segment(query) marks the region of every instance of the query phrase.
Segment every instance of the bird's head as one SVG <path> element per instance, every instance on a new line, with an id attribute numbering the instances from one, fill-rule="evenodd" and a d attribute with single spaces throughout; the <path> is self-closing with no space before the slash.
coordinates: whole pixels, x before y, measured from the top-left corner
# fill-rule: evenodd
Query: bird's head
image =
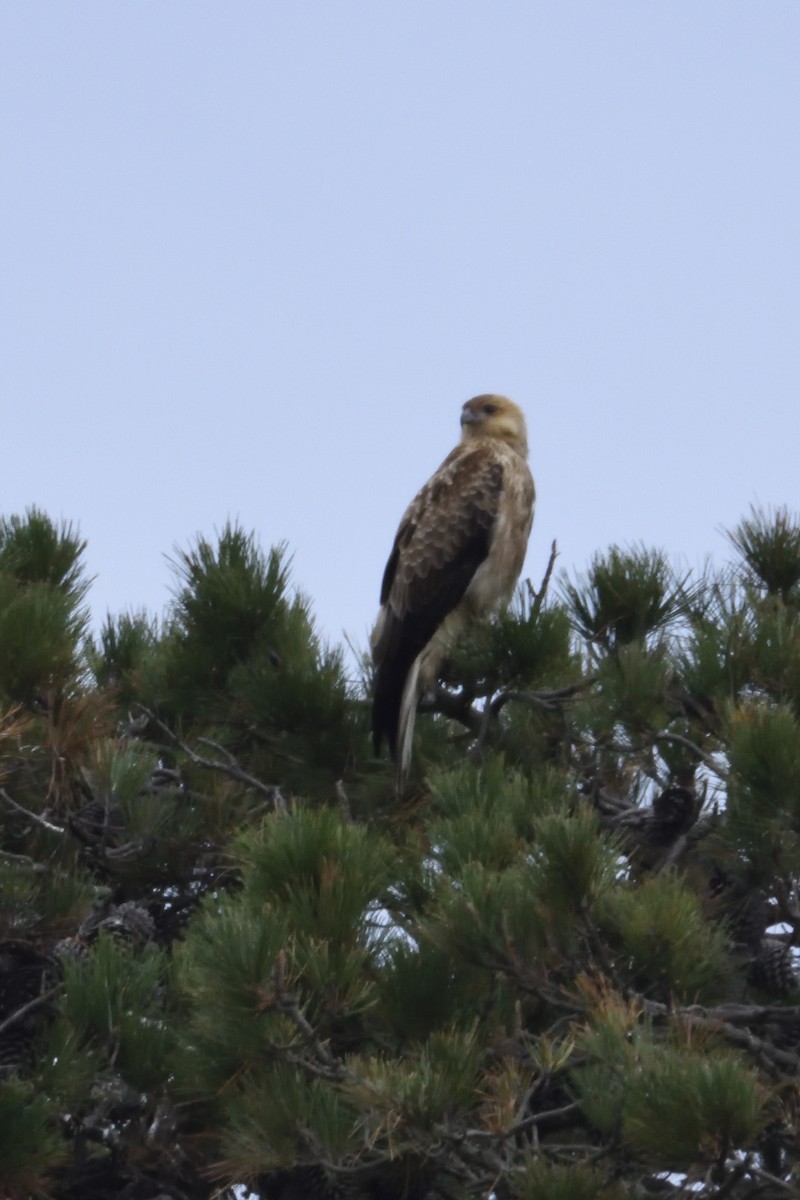
<path id="1" fill-rule="evenodd" d="M 462 440 L 467 441 L 478 438 L 497 438 L 504 441 L 525 458 L 528 452 L 526 422 L 521 409 L 509 399 L 500 395 L 484 394 L 467 401 L 463 406 L 461 418 Z"/>

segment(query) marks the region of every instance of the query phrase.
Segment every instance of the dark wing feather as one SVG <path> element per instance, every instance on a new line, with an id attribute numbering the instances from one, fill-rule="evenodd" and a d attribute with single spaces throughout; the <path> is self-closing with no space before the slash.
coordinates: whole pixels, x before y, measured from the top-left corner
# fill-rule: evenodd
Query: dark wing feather
<path id="1" fill-rule="evenodd" d="M 405 681 L 413 663 L 451 611 L 460 603 L 474 574 L 489 553 L 493 526 L 497 515 L 503 483 L 503 463 L 484 446 L 467 451 L 457 448 L 412 502 L 401 523 L 383 577 L 381 600 L 385 613 L 378 644 L 373 648 L 376 667 L 372 726 L 376 752 L 384 735 L 395 754 L 398 716 Z"/>

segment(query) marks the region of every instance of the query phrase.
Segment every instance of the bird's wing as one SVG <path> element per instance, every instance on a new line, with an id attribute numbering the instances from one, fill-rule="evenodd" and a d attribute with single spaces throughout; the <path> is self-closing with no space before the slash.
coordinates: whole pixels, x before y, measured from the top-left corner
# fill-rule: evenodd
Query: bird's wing
<path id="1" fill-rule="evenodd" d="M 381 604 L 387 604 L 394 618 L 406 626 L 406 636 L 421 649 L 460 600 L 479 565 L 489 554 L 492 530 L 500 505 L 504 474 L 502 461 L 486 447 L 479 447 L 466 451 L 454 451 L 418 494 L 403 516 L 385 571 L 381 591 Z"/>
<path id="2" fill-rule="evenodd" d="M 489 556 L 493 528 L 499 511 L 504 481 L 504 460 L 489 446 L 482 445 L 472 448 L 457 447 L 411 503 L 403 517 L 384 573 L 381 595 L 382 609 L 373 644 L 376 672 L 374 731 L 377 744 L 385 733 L 393 750 L 395 713 L 403 685 L 412 663 L 463 597 L 478 567 Z"/>

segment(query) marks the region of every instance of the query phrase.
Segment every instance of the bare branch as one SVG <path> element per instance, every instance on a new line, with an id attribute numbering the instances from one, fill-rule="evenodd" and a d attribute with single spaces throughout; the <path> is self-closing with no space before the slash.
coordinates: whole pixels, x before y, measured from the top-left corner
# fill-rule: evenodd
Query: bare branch
<path id="1" fill-rule="evenodd" d="M 528 579 L 527 584 L 529 596 L 531 600 L 531 612 L 533 616 L 538 615 L 543 604 L 551 579 L 553 571 L 558 554 L 556 541 L 553 540 L 548 562 L 542 582 L 542 583 L 537 593 Z"/>
<path id="2" fill-rule="evenodd" d="M 689 750 L 694 754 L 713 772 L 721 779 L 726 781 L 729 777 L 728 773 L 715 762 L 713 758 L 694 742 L 683 735 L 665 731 L 653 735 L 653 742 L 669 742 L 680 745 Z"/>
<path id="3" fill-rule="evenodd" d="M 224 757 L 220 759 L 212 759 L 201 756 L 174 733 L 148 709 L 140 705 L 141 710 L 161 731 L 165 736 L 185 754 L 193 764 L 201 768 L 216 771 L 250 787 L 265 797 L 276 810 L 280 810 L 283 804 L 280 788 L 275 785 L 267 785 L 242 768 L 234 756 L 225 748 L 208 738 L 198 738 L 199 744 L 208 746 Z"/>
<path id="4" fill-rule="evenodd" d="M 667 1005 L 637 996 L 637 1002 L 641 1004 L 642 1010 L 650 1015 L 663 1018 L 678 1017 L 700 1028 L 719 1033 L 732 1043 L 743 1047 L 751 1052 L 757 1059 L 770 1064 L 774 1070 L 787 1071 L 793 1076 L 800 1074 L 800 1055 L 778 1048 L 770 1041 L 760 1038 L 745 1028 L 739 1028 L 730 1018 L 735 1013 L 742 1019 L 737 1006 L 721 1006 L 716 1009 L 707 1010 L 698 1005 L 687 1008 L 670 1009 Z M 755 1008 L 750 1009 L 750 1020 L 756 1014 L 775 1011 Z M 794 1012 L 796 1020 L 798 1011 L 795 1007 Z"/>
<path id="5" fill-rule="evenodd" d="M 493 703 L 493 709 L 496 713 L 508 701 L 515 700 L 550 710 L 557 710 L 566 701 L 570 699 L 580 692 L 589 688 L 597 681 L 598 675 L 590 675 L 576 683 L 557 690 L 536 692 L 510 688 L 500 693 Z"/>
<path id="6" fill-rule="evenodd" d="M 353 819 L 352 812 L 346 790 L 345 789 L 343 780 L 340 779 L 335 781 L 335 791 L 340 810 L 345 819 L 348 823 L 352 823 Z"/>
<path id="7" fill-rule="evenodd" d="M 51 872 L 51 868 L 43 863 L 37 862 L 28 856 L 14 853 L 0 849 L 0 858 L 10 863 L 18 864 L 27 868 L 32 872 L 38 874 Z"/>
<path id="8" fill-rule="evenodd" d="M 64 828 L 25 808 L 10 797 L 4 788 L 0 788 L 0 796 L 6 804 L 14 810 L 50 832 L 56 833 L 63 836 L 67 832 Z"/>
<path id="9" fill-rule="evenodd" d="M 46 992 L 35 997 L 6 1017 L 4 1021 L 0 1022 L 0 1036 L 23 1019 L 31 1012 L 47 1003 L 63 989 L 63 983 L 59 983 Z"/>
<path id="10" fill-rule="evenodd" d="M 480 732 L 483 718 L 483 714 L 473 707 L 470 700 L 462 695 L 457 695 L 442 687 L 438 687 L 432 699 L 423 700 L 419 707 L 419 712 L 433 712 L 447 717 L 460 723 L 474 735 L 478 736 Z"/>

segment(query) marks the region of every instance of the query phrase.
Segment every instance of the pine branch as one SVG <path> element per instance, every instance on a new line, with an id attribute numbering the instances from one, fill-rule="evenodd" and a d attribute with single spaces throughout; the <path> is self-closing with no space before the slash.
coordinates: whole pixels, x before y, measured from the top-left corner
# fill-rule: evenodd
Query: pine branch
<path id="1" fill-rule="evenodd" d="M 275 1008 L 288 1017 L 299 1031 L 318 1061 L 314 1062 L 302 1058 L 287 1050 L 286 1055 L 287 1059 L 313 1073 L 328 1079 L 339 1080 L 350 1077 L 350 1072 L 331 1052 L 327 1046 L 319 1040 L 313 1028 L 301 1010 L 299 1000 L 295 993 L 287 991 L 285 985 L 285 952 L 281 951 L 278 955 L 273 973 Z"/>
<path id="2" fill-rule="evenodd" d="M 729 1042 L 749 1050 L 756 1059 L 770 1066 L 772 1070 L 782 1075 L 788 1071 L 791 1076 L 800 1075 L 800 1055 L 778 1048 L 771 1042 L 755 1035 L 746 1028 L 741 1028 L 733 1022 L 739 1019 L 743 1023 L 757 1019 L 767 1013 L 771 1015 L 792 1013 L 796 1021 L 800 1016 L 800 1005 L 791 1009 L 759 1008 L 755 1006 L 748 1009 L 741 1006 L 720 1006 L 714 1009 L 706 1009 L 698 1005 L 682 1008 L 672 1008 L 637 994 L 634 998 L 648 1015 L 666 1020 L 677 1017 L 701 1029 L 722 1034 Z"/>
<path id="3" fill-rule="evenodd" d="M 509 1126 L 502 1130 L 496 1131 L 474 1128 L 465 1130 L 465 1136 L 472 1140 L 503 1141 L 515 1138 L 520 1133 L 535 1126 L 547 1123 L 553 1124 L 556 1128 L 563 1124 L 569 1125 L 573 1122 L 562 1120 L 581 1113 L 580 1104 L 573 1102 L 557 1108 L 535 1113 L 523 1118 L 518 1118 Z M 538 1080 L 527 1092 L 519 1108 L 523 1108 L 538 1084 Z"/>

